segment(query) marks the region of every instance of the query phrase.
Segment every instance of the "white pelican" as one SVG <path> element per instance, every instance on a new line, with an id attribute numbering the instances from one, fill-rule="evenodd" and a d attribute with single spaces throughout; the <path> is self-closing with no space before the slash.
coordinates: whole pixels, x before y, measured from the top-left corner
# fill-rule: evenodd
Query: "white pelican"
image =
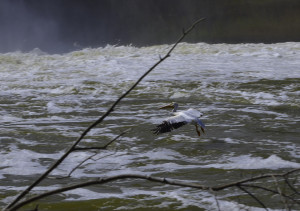
<path id="1" fill-rule="evenodd" d="M 169 132 L 180 127 L 189 123 L 193 123 L 195 125 L 198 136 L 202 135 L 201 134 L 198 128 L 199 124 L 201 129 L 204 134 L 205 134 L 205 126 L 203 122 L 199 119 L 203 114 L 200 112 L 196 110 L 191 108 L 183 111 L 177 112 L 178 107 L 178 103 L 172 103 L 170 104 L 162 107 L 159 109 L 173 108 L 174 116 L 166 119 L 161 124 L 157 125 L 155 129 L 152 129 L 153 132 L 154 130 L 154 134 L 158 134 L 157 135 L 162 133 Z"/>

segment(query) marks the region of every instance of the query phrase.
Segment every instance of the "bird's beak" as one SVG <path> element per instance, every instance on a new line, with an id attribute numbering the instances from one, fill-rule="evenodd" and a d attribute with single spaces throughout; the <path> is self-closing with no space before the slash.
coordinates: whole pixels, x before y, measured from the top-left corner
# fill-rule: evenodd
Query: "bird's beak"
<path id="1" fill-rule="evenodd" d="M 158 109 L 167 109 L 172 108 L 173 110 L 174 106 L 171 102 L 171 104 L 164 106 L 163 106 Z"/>

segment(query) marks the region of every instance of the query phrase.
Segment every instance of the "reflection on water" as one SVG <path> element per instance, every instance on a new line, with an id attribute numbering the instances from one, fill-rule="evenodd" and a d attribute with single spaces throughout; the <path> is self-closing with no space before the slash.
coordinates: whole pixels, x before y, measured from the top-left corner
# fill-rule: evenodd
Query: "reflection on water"
<path id="1" fill-rule="evenodd" d="M 300 101 L 300 43 L 219 45 L 197 44 L 180 44 L 171 57 L 154 70 L 116 109 L 101 125 L 91 131 L 81 146 L 96 146 L 104 144 L 128 128 L 133 129 L 111 146 L 73 173 L 71 182 L 83 181 L 87 178 L 127 173 L 143 173 L 188 181 L 196 181 L 202 184 L 213 185 L 240 179 L 244 175 L 267 172 L 281 172 L 287 169 L 300 167 L 299 125 Z M 108 46 L 104 48 L 88 49 L 61 55 L 16 52 L 0 55 L 0 123 L 0 160 L 0 172 L 1 204 L 9 202 L 18 191 L 23 189 L 30 183 L 70 146 L 83 130 L 94 121 L 158 59 L 170 46 L 164 45 L 140 48 L 120 46 Z M 176 210 L 191 208 L 217 209 L 213 195 L 209 192 L 130 181 L 123 181 L 98 187 L 77 190 L 60 196 L 69 200 L 101 199 L 94 204 L 106 204 L 106 209 L 127 209 L 137 207 L 152 207 Z M 170 115 L 169 111 L 157 109 L 162 105 L 171 101 L 179 102 L 180 109 L 195 108 L 204 113 L 203 120 L 207 127 L 207 134 L 199 138 L 192 127 L 185 126 L 168 134 L 157 136 L 152 134 L 150 130 L 159 122 Z M 63 176 L 67 174 L 80 162 L 89 156 L 93 152 L 75 152 L 52 174 Z M 253 201 L 233 201 L 228 198 L 240 193 L 225 193 L 220 193 L 220 206 L 228 210 L 240 208 L 245 205 L 257 206 Z M 50 190 L 68 181 L 59 182 L 49 179 L 39 187 L 35 191 Z"/>

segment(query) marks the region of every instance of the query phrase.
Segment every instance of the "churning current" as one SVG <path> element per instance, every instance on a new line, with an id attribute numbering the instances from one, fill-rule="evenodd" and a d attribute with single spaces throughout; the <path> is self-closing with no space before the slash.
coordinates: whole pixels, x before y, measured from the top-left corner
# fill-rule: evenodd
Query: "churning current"
<path id="1" fill-rule="evenodd" d="M 51 175 L 49 179 L 33 190 L 33 194 L 92 178 L 115 175 L 123 173 L 140 173 L 208 185 L 222 184 L 258 174 L 271 172 L 278 173 L 288 169 L 300 168 L 299 128 L 300 124 L 300 43 L 291 42 L 271 44 L 180 44 L 166 61 L 162 63 L 148 76 L 118 105 L 113 113 L 101 124 L 92 130 L 79 146 L 87 147 L 103 145 L 127 129 L 132 129 L 113 143 L 107 150 L 103 150 L 74 171 L 69 179 L 59 180 L 54 178 L 68 175 L 79 163 L 94 153 L 90 151 L 80 151 L 72 153 Z M 0 55 L 0 207 L 8 203 L 53 163 L 76 139 L 88 126 L 102 115 L 122 93 L 132 86 L 135 81 L 167 52 L 171 46 L 166 45 L 136 48 L 132 46 L 109 46 L 93 49 L 85 49 L 64 54 L 47 54 L 36 49 L 28 53 L 14 52 Z M 103 208 L 112 209 L 136 209 L 149 207 L 174 210 L 198 208 L 217 210 L 216 200 L 211 192 L 131 180 L 125 180 L 99 186 L 79 189 L 61 194 L 58 201 L 75 201 L 95 199 L 103 200 Z M 171 115 L 171 111 L 158 109 L 169 102 L 177 102 L 180 109 L 194 108 L 203 113 L 202 121 L 206 124 L 206 135 L 198 136 L 193 126 L 187 125 L 171 132 L 157 136 L 151 132 L 155 125 Z M 241 201 L 229 198 L 242 193 L 237 191 L 218 193 L 220 210 L 255 209 L 256 203 L 245 204 Z M 57 201 L 50 198 L 49 202 Z"/>

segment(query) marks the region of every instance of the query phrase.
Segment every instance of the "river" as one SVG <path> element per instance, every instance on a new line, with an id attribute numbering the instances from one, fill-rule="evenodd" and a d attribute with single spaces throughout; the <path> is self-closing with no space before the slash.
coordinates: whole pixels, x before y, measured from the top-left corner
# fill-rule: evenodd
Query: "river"
<path id="1" fill-rule="evenodd" d="M 36 193 L 98 177 L 115 175 L 123 173 L 139 173 L 208 185 L 218 185 L 265 173 L 280 173 L 293 168 L 300 168 L 299 128 L 300 124 L 300 43 L 294 42 L 269 44 L 211 44 L 201 43 L 193 44 L 181 43 L 166 61 L 161 64 L 148 76 L 117 106 L 115 110 L 105 121 L 90 132 L 80 145 L 84 147 L 101 146 L 114 138 L 127 128 L 131 130 L 72 173 L 71 178 L 55 179 L 54 177 L 66 176 L 74 167 L 93 153 L 86 151 L 73 152 L 48 178 L 32 191 Z M 101 48 L 89 48 L 64 54 L 48 54 L 36 49 L 28 53 L 16 52 L 0 54 L 0 191 L 0 207 L 13 200 L 17 193 L 25 188 L 54 162 L 76 139 L 85 129 L 108 109 L 116 99 L 130 87 L 134 82 L 169 50 L 170 45 L 162 45 L 145 47 L 123 46 L 108 46 Z M 145 210 L 218 210 L 214 194 L 210 192 L 164 185 L 137 180 L 125 180 L 92 187 L 79 189 L 45 199 L 41 205 L 44 210 L 81 210 L 85 209 L 94 210 Z M 193 125 L 187 125 L 169 133 L 154 136 L 151 130 L 164 119 L 170 116 L 171 111 L 157 109 L 171 102 L 178 102 L 179 109 L 195 108 L 203 113 L 202 121 L 206 124 L 206 134 L 198 136 Z M 221 210 L 261 210 L 257 203 L 240 191 L 233 189 L 229 191 L 217 192 L 217 197 Z M 273 202 L 271 197 L 266 197 L 265 201 L 273 210 L 281 208 L 282 204 Z"/>

